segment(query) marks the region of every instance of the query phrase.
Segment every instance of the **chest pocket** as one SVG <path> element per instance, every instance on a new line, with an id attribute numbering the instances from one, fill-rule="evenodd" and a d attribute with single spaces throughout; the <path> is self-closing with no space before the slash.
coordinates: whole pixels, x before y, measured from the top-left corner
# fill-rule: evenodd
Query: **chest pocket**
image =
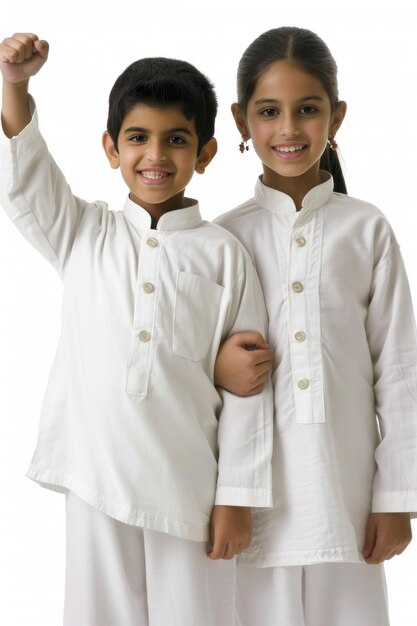
<path id="1" fill-rule="evenodd" d="M 173 351 L 180 356 L 196 361 L 203 359 L 209 349 L 218 320 L 220 305 L 224 287 L 206 278 L 192 274 L 179 271 L 177 279 L 175 302 L 173 333 Z"/>

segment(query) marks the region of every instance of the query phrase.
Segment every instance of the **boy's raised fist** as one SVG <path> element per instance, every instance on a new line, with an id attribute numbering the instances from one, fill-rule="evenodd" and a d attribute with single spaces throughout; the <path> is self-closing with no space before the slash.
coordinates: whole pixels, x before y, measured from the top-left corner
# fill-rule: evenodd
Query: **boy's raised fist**
<path id="1" fill-rule="evenodd" d="M 17 84 L 27 80 L 38 72 L 46 61 L 48 56 L 49 46 L 47 42 L 39 39 L 37 35 L 30 33 L 16 33 L 11 37 L 4 39 L 0 46 L 0 68 L 5 82 L 13 84 Z"/>

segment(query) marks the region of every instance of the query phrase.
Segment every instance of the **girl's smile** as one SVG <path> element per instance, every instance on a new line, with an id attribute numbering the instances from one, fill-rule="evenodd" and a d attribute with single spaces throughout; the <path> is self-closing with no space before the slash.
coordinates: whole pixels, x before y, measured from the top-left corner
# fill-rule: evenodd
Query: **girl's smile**
<path id="1" fill-rule="evenodd" d="M 253 147 L 263 163 L 263 183 L 290 195 L 299 209 L 306 193 L 321 182 L 319 171 L 320 158 L 325 150 L 330 133 L 336 133 L 343 119 L 345 111 L 345 103 L 340 101 L 333 112 L 329 97 L 322 83 L 315 77 L 305 72 L 289 61 L 279 61 L 274 63 L 259 76 L 253 93 L 248 103 L 246 112 L 242 112 L 237 104 L 233 105 L 232 110 L 238 127 L 243 137 L 252 139 Z"/>
<path id="2" fill-rule="evenodd" d="M 294 143 L 282 143 L 272 147 L 277 154 L 279 158 L 286 160 L 295 160 L 301 157 L 306 149 L 306 144 Z"/>

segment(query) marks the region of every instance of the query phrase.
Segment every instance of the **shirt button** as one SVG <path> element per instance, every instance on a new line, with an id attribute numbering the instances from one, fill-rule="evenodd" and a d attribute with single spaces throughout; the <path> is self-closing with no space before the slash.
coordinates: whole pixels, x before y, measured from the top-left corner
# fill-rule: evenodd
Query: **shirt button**
<path id="1" fill-rule="evenodd" d="M 151 336 L 149 332 L 145 330 L 143 330 L 138 333 L 138 336 L 141 342 L 149 342 L 151 338 Z"/>
<path id="2" fill-rule="evenodd" d="M 308 388 L 310 383 L 309 379 L 305 378 L 300 378 L 297 382 L 298 387 L 302 390 L 304 390 Z"/>
<path id="3" fill-rule="evenodd" d="M 304 287 L 302 283 L 298 281 L 296 281 L 292 283 L 292 290 L 296 293 L 301 293 L 304 289 Z"/>
<path id="4" fill-rule="evenodd" d="M 295 332 L 295 339 L 300 342 L 302 342 L 306 340 L 306 334 L 304 331 L 300 330 L 300 331 Z"/>
<path id="5" fill-rule="evenodd" d="M 155 248 L 156 247 L 160 244 L 159 243 L 158 239 L 154 238 L 149 238 L 147 241 L 148 246 Z"/>
<path id="6" fill-rule="evenodd" d="M 297 246 L 299 247 L 303 247 L 305 246 L 307 242 L 305 237 L 304 236 L 300 236 L 295 239 L 295 241 Z"/>
<path id="7" fill-rule="evenodd" d="M 149 294 L 153 292 L 154 290 L 155 289 L 153 284 L 149 282 L 145 282 L 142 287 L 144 292 Z"/>

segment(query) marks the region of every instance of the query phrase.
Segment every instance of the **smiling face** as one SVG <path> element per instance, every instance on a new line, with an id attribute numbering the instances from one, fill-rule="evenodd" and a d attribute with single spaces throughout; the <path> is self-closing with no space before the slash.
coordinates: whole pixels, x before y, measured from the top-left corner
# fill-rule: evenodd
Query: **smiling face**
<path id="1" fill-rule="evenodd" d="M 117 151 L 108 132 L 104 132 L 103 145 L 112 167 L 121 169 L 122 176 L 130 190 L 130 198 L 155 217 L 160 217 L 164 212 L 184 207 L 184 192 L 195 171 L 202 174 L 216 151 L 216 144 L 214 139 L 208 142 L 197 158 L 198 140 L 194 120 L 188 120 L 177 107 L 155 107 L 144 104 L 137 104 L 125 116 L 119 134 Z"/>
<path id="2" fill-rule="evenodd" d="M 294 182 L 286 179 L 296 178 L 299 186 L 303 188 L 303 193 L 320 183 L 319 168 L 320 157 L 325 150 L 330 131 L 335 134 L 343 120 L 346 104 L 342 102 L 337 105 L 336 110 L 332 111 L 330 100 L 321 82 L 313 76 L 304 72 L 289 61 L 278 61 L 270 66 L 259 78 L 244 115 L 239 109 L 238 105 L 233 105 L 232 110 L 238 127 L 244 138 L 251 138 L 255 150 L 262 161 L 264 170 L 263 181 L 266 185 L 283 191 Z"/>

